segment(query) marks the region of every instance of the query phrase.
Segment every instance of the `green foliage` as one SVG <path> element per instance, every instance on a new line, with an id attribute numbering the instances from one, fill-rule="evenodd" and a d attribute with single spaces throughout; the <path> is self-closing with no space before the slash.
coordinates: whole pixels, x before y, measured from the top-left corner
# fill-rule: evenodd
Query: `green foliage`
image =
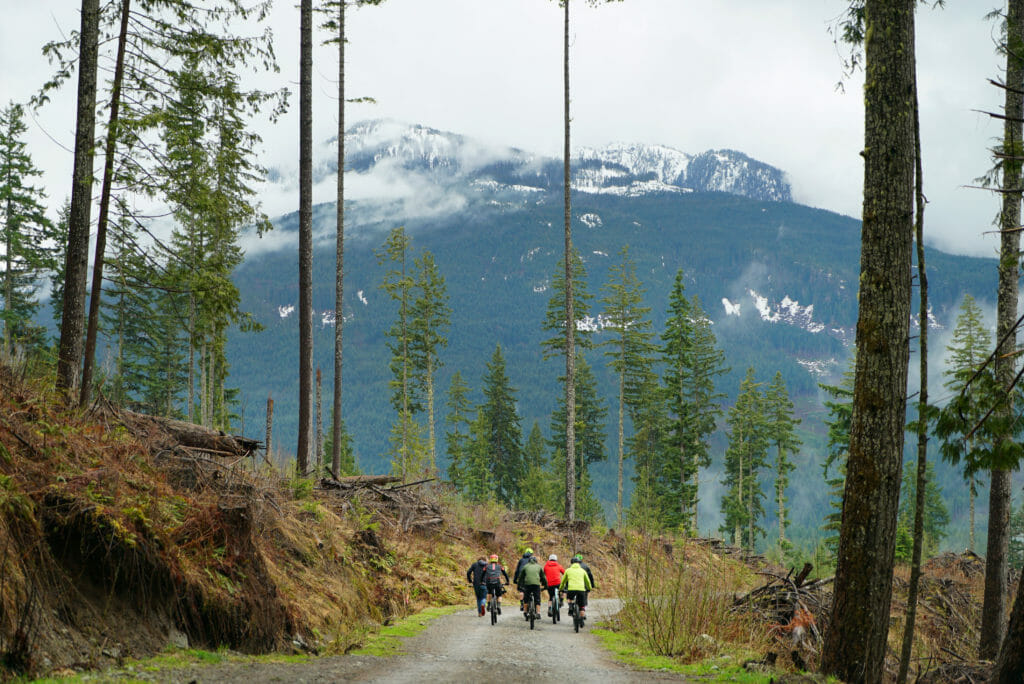
<path id="1" fill-rule="evenodd" d="M 824 481 L 831 494 L 830 504 L 832 511 L 826 515 L 823 530 L 826 534 L 823 545 L 833 560 L 837 555 L 841 521 L 842 503 L 849 449 L 855 360 L 852 356 L 840 384 L 836 386 L 823 384 L 819 386 L 833 399 L 824 401 L 828 412 L 828 417 L 825 421 L 828 431 L 828 453 L 822 464 Z"/>
<path id="2" fill-rule="evenodd" d="M 23 139 L 28 129 L 24 121 L 24 107 L 12 102 L 0 111 L 0 244 L 3 254 L 0 258 L 0 296 L 3 305 L 0 309 L 0 322 L 3 326 L 2 348 L 8 353 L 17 345 L 37 353 L 45 347 L 44 329 L 32 321 L 37 309 L 36 290 L 48 272 L 56 267 L 56 252 L 52 245 L 57 236 L 54 226 L 45 214 L 44 191 L 32 183 L 42 173 L 34 164 Z"/>
<path id="3" fill-rule="evenodd" d="M 754 368 L 749 368 L 740 388 L 739 397 L 726 418 L 729 429 L 729 443 L 725 456 L 725 471 L 723 483 L 728 490 L 722 499 L 723 524 L 720 529 L 725 535 L 732 534 L 734 544 L 750 549 L 755 548 L 756 536 L 764 533 L 758 523 L 764 513 L 763 504 L 764 495 L 759 478 L 759 471 L 766 466 L 770 424 L 766 414 L 765 398 L 760 391 L 761 383 L 755 382 Z"/>
<path id="4" fill-rule="evenodd" d="M 948 510 L 943 500 L 941 489 L 935 481 L 934 465 L 930 461 L 927 465 L 925 497 L 922 556 L 925 559 L 935 554 L 946 534 L 949 518 Z M 910 562 L 912 553 L 917 484 L 917 466 L 915 462 L 908 461 L 904 466 L 901 486 L 899 512 L 897 520 L 896 559 L 901 562 Z"/>
<path id="5" fill-rule="evenodd" d="M 479 449 L 486 449 L 486 457 L 489 458 L 495 497 L 506 505 L 517 506 L 519 493 L 518 488 L 526 470 L 522 449 L 521 421 L 516 405 L 516 393 L 506 372 L 506 365 L 501 346 L 497 345 L 489 363 L 483 381 L 484 402 L 479 409 L 479 420 L 484 421 L 479 427 L 486 430 L 486 440 L 482 444 L 480 439 L 475 440 Z"/>
<path id="6" fill-rule="evenodd" d="M 785 539 L 785 530 L 789 523 L 785 505 L 788 500 L 786 493 L 789 483 L 789 473 L 796 469 L 788 454 L 795 454 L 803 444 L 796 434 L 795 428 L 801 421 L 793 416 L 794 407 L 789 398 L 781 372 L 777 371 L 765 394 L 767 426 L 769 443 L 776 453 L 773 468 L 775 475 L 774 491 L 779 523 L 779 543 L 784 549 L 787 543 Z"/>
<path id="7" fill-rule="evenodd" d="M 1012 513 L 1010 520 L 1009 545 L 1009 564 L 1011 567 L 1019 570 L 1024 568 L 1024 500 L 1022 500 L 1020 507 Z"/>
<path id="8" fill-rule="evenodd" d="M 446 449 L 448 458 L 447 474 L 448 480 L 460 491 L 464 484 L 464 473 L 468 463 L 468 447 L 471 406 L 468 396 L 469 389 L 460 372 L 456 371 L 452 376 L 446 402 L 446 412 L 445 422 L 449 429 L 445 432 Z"/>
<path id="9" fill-rule="evenodd" d="M 551 296 L 548 301 L 541 330 L 553 335 L 542 342 L 543 360 L 565 358 L 566 340 L 566 319 L 565 298 L 566 288 L 564 262 L 560 261 L 551 278 Z M 588 292 L 585 267 L 578 251 L 574 249 L 572 259 L 573 304 L 576 321 L 574 345 L 578 350 L 590 348 L 593 344 L 591 331 L 585 327 L 581 327 L 579 323 L 590 315 L 590 302 L 594 296 Z"/>
<path id="10" fill-rule="evenodd" d="M 294 499 L 302 501 L 310 499 L 312 496 L 314 481 L 310 478 L 293 475 L 289 480 L 289 488 Z M 294 472 L 294 469 L 290 467 L 289 472 Z"/>

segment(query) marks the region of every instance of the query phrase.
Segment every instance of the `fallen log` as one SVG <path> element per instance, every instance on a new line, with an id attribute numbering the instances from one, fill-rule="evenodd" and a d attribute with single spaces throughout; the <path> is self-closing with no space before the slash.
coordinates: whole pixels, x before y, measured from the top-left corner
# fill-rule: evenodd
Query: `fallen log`
<path id="1" fill-rule="evenodd" d="M 248 456 L 261 447 L 261 443 L 257 440 L 229 434 L 222 431 L 179 420 L 122 410 L 117 410 L 117 418 L 131 431 L 140 431 L 145 427 L 154 428 L 165 433 L 181 446 L 190 447 L 228 456 Z"/>
<path id="2" fill-rule="evenodd" d="M 357 476 L 349 476 L 336 479 L 332 478 L 322 478 L 320 482 L 322 488 L 329 489 L 346 489 L 358 487 L 369 487 L 390 484 L 401 481 L 400 477 L 389 475 L 379 475 L 375 476 L 359 475 Z"/>

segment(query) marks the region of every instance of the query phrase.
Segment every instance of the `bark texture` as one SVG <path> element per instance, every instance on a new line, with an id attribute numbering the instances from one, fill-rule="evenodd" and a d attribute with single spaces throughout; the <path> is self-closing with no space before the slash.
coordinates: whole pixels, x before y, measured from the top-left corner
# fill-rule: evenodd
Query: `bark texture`
<path id="1" fill-rule="evenodd" d="M 332 415 L 332 439 L 331 472 L 335 479 L 339 478 L 342 443 L 343 336 L 344 250 L 344 179 L 345 155 L 345 0 L 338 2 L 339 20 L 339 82 L 337 174 L 336 199 L 336 254 L 334 372 Z"/>
<path id="2" fill-rule="evenodd" d="M 83 348 L 89 241 L 92 195 L 99 19 L 99 0 L 82 0 L 79 57 L 79 68 L 72 192 L 65 266 L 65 278 L 56 381 L 57 388 L 70 398 L 79 381 L 79 372 Z"/>
<path id="3" fill-rule="evenodd" d="M 913 121 L 914 41 L 914 0 L 867 0 L 866 13 L 865 150 L 865 169 L 856 371 L 850 437 L 850 447 L 832 612 L 825 636 L 821 670 L 850 682 L 880 682 L 883 674 L 890 610 L 895 531 L 901 475 L 909 346 L 913 221 L 914 133 Z"/>
<path id="4" fill-rule="evenodd" d="M 995 372 L 998 383 L 1009 391 L 1016 373 L 1016 359 L 1017 335 L 1014 329 L 1016 324 L 1019 289 L 1021 192 L 1022 90 L 1024 86 L 1024 68 L 1021 51 L 1024 40 L 1024 13 L 1021 0 L 1011 0 L 1008 4 L 1007 23 L 1005 113 L 1003 152 L 1002 207 L 1000 217 L 1001 242 L 997 297 L 997 340 L 1001 340 L 995 359 Z M 995 469 L 991 472 L 985 582 L 979 650 L 979 657 L 993 660 L 998 654 L 1006 623 L 1006 611 L 1009 529 L 1012 487 L 1010 471 L 1003 469 Z M 1008 402 L 998 410 L 1003 415 L 1013 415 L 1012 405 Z M 999 437 L 1010 442 L 1015 438 L 1011 433 Z"/>
<path id="5" fill-rule="evenodd" d="M 575 324 L 572 267 L 571 207 L 570 122 L 569 24 L 570 26 L 569 0 L 564 0 L 563 70 L 564 81 L 564 228 L 566 368 L 565 394 L 566 410 L 566 490 L 565 513 L 566 519 L 571 522 L 575 520 L 576 499 L 575 446 L 575 351 L 574 340 Z"/>
<path id="6" fill-rule="evenodd" d="M 312 192 L 312 98 L 311 83 L 312 61 L 312 0 L 302 0 L 300 8 L 300 131 L 299 196 L 299 328 L 300 332 L 299 367 L 299 419 L 296 458 L 296 468 L 299 475 L 303 476 L 308 472 L 312 429 Z"/>

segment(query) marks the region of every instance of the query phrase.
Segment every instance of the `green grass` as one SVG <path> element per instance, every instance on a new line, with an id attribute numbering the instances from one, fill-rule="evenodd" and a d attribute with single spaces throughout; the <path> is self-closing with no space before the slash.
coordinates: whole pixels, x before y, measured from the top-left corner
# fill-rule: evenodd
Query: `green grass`
<path id="1" fill-rule="evenodd" d="M 625 634 L 602 628 L 595 628 L 590 631 L 597 636 L 602 646 L 613 654 L 615 659 L 637 669 L 674 672 L 685 675 L 694 680 L 710 682 L 733 682 L 739 684 L 768 684 L 772 679 L 771 675 L 749 672 L 743 669 L 741 663 L 752 655 L 744 658 L 729 655 L 693 664 L 683 664 L 672 658 L 645 653 L 641 643 Z"/>
<path id="2" fill-rule="evenodd" d="M 371 635 L 361 647 L 352 651 L 351 654 L 382 656 L 392 656 L 401 654 L 402 639 L 414 636 L 423 631 L 432 620 L 465 609 L 465 605 L 448 606 L 429 608 L 423 611 L 400 620 L 392 625 L 383 627 L 378 633 Z"/>

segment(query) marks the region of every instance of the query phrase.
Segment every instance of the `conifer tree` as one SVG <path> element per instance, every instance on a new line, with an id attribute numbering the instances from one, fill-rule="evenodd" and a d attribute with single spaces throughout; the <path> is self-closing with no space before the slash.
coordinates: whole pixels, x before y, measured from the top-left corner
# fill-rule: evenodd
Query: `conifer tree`
<path id="1" fill-rule="evenodd" d="M 630 523 L 644 530 L 660 530 L 668 525 L 670 514 L 675 514 L 677 507 L 663 505 L 666 498 L 661 471 L 665 466 L 666 459 L 664 455 L 664 446 L 669 425 L 665 393 L 655 378 L 650 377 L 641 389 L 641 402 L 637 406 L 633 421 L 634 430 L 627 444 L 635 464 L 633 480 L 634 484 L 628 517 Z"/>
<path id="2" fill-rule="evenodd" d="M 509 506 L 517 506 L 519 501 L 519 486 L 526 472 L 526 465 L 523 459 L 521 425 L 516 406 L 515 391 L 506 373 L 506 364 L 500 345 L 496 345 L 495 351 L 488 365 L 483 380 L 484 403 L 479 407 L 480 419 L 484 421 L 479 427 L 487 430 L 486 443 L 476 445 L 486 453 L 477 455 L 489 459 L 489 466 L 493 475 L 493 491 L 497 500 Z"/>
<path id="3" fill-rule="evenodd" d="M 621 528 L 623 515 L 623 467 L 625 456 L 624 424 L 627 406 L 631 415 L 635 415 L 636 408 L 642 399 L 641 392 L 652 373 L 654 350 L 652 325 L 649 319 L 650 307 L 643 306 L 644 290 L 636 274 L 635 263 L 630 259 L 628 245 L 620 250 L 622 262 L 612 266 L 609 282 L 602 288 L 606 293 L 601 302 L 604 308 L 605 330 L 612 336 L 602 344 L 618 379 L 617 454 L 618 460 L 617 479 L 616 524 Z"/>
<path id="4" fill-rule="evenodd" d="M 788 455 L 797 453 L 802 444 L 794 429 L 801 421 L 793 416 L 794 407 L 789 397 L 781 372 L 777 371 L 765 394 L 768 437 L 775 454 L 773 468 L 775 476 L 774 490 L 777 512 L 780 548 L 785 548 L 787 543 L 785 532 L 789 522 L 787 517 L 786 504 L 788 500 L 786 493 L 789 482 L 789 474 L 795 467 Z"/>
<path id="5" fill-rule="evenodd" d="M 1 275 L 3 308 L 0 312 L 0 321 L 3 325 L 3 351 L 8 354 L 15 344 L 38 348 L 44 346 L 44 332 L 31 321 L 38 307 L 34 294 L 37 285 L 54 266 L 54 251 L 48 244 L 55 236 L 53 225 L 46 216 L 43 204 L 45 192 L 33 182 L 42 173 L 34 164 L 23 139 L 26 131 L 23 106 L 13 103 L 0 110 L 0 245 L 4 249 Z"/>
<path id="6" fill-rule="evenodd" d="M 854 360 L 851 358 L 850 365 L 843 375 L 839 385 L 818 384 L 820 388 L 833 399 L 823 402 L 830 416 L 824 421 L 828 429 L 828 452 L 822 465 L 825 484 L 828 488 L 831 496 L 830 505 L 833 511 L 826 515 L 822 529 L 825 534 L 824 545 L 833 559 L 837 553 L 842 510 L 842 497 L 845 484 L 847 459 L 849 454 L 849 434 L 852 411 L 852 404 L 854 377 Z"/>
<path id="7" fill-rule="evenodd" d="M 312 386 L 313 337 L 312 332 L 312 283 L 313 257 L 312 234 L 312 58 L 313 47 L 312 32 L 312 0 L 300 0 L 299 151 L 299 181 L 298 290 L 299 360 L 298 433 L 296 455 L 296 469 L 299 477 L 306 477 L 310 455 L 313 425 L 312 414 L 313 391 Z M 413 449 L 413 438 L 409 431 L 411 416 L 407 405 L 403 405 L 396 427 L 402 427 L 402 440 L 398 450 L 403 466 Z"/>
<path id="8" fill-rule="evenodd" d="M 946 378 L 944 385 L 946 389 L 962 395 L 962 399 L 952 403 L 942 412 L 940 435 L 945 427 L 962 419 L 969 430 L 980 423 L 992 400 L 981 395 L 981 382 L 969 383 L 977 372 L 989 372 L 983 366 L 992 350 L 991 332 L 985 327 L 981 309 L 969 294 L 965 294 L 955 325 L 951 342 L 946 348 L 951 353 L 948 364 L 943 373 Z M 984 449 L 979 453 L 975 453 L 980 435 L 978 431 L 973 431 L 963 439 L 949 439 L 942 442 L 943 456 L 952 462 L 964 461 L 964 476 L 967 481 L 969 501 L 969 539 L 968 550 L 975 551 L 975 501 L 977 493 L 978 462 L 983 459 Z"/>
<path id="9" fill-rule="evenodd" d="M 699 468 L 710 465 L 708 438 L 716 428 L 716 418 L 722 413 L 718 402 L 723 395 L 715 391 L 715 377 L 726 372 L 723 353 L 717 349 L 714 334 L 697 298 L 689 300 L 685 297 L 682 270 L 676 276 L 670 296 L 665 330 L 662 334 L 663 385 L 666 394 L 669 422 L 665 436 L 667 449 L 663 465 L 659 468 L 663 494 L 669 497 L 664 503 L 671 511 L 668 521 L 672 526 L 680 526 L 694 533 L 698 530 L 697 512 L 699 497 Z"/>
<path id="10" fill-rule="evenodd" d="M 445 433 L 446 451 L 448 457 L 447 478 L 459 491 L 463 490 L 465 473 L 468 463 L 469 427 L 472 421 L 471 414 L 471 404 L 468 397 L 469 389 L 462 377 L 461 372 L 455 371 L 452 376 L 446 402 L 447 411 L 445 421 L 448 428 Z"/>
<path id="11" fill-rule="evenodd" d="M 949 522 L 949 514 L 942 496 L 942 490 L 935 480 L 934 465 L 929 462 L 925 482 L 925 504 L 923 518 L 923 554 L 926 559 L 935 554 L 947 533 L 946 529 Z M 906 563 L 910 561 L 914 538 L 914 522 L 917 481 L 914 465 L 909 461 L 905 464 L 901 488 L 900 510 L 897 523 L 896 556 L 897 560 Z"/>
<path id="12" fill-rule="evenodd" d="M 478 503 L 494 500 L 497 494 L 498 480 L 503 476 L 496 471 L 490 445 L 493 432 L 485 407 L 481 406 L 478 410 L 477 415 L 470 425 L 468 445 L 460 490 L 470 501 Z"/>
<path id="13" fill-rule="evenodd" d="M 428 464 L 429 452 L 422 426 L 415 419 L 409 411 L 401 410 L 392 428 L 389 441 L 390 445 L 390 458 L 391 472 L 404 480 L 412 480 L 428 474 Z"/>
<path id="14" fill-rule="evenodd" d="M 764 533 L 757 523 L 764 514 L 763 506 L 764 494 L 759 481 L 759 472 L 766 464 L 769 424 L 766 413 L 765 399 L 760 390 L 761 384 L 756 382 L 753 368 L 749 368 L 742 381 L 735 405 L 730 410 L 727 418 L 729 443 L 725 454 L 724 485 L 727 491 L 722 500 L 722 509 L 724 520 L 721 530 L 726 533 L 732 533 L 735 545 L 753 550 L 757 536 Z"/>
<path id="15" fill-rule="evenodd" d="M 526 473 L 520 486 L 521 506 L 526 510 L 540 510 L 555 511 L 562 498 L 558 495 L 562 487 L 558 486 L 563 481 L 556 469 L 549 468 L 549 462 L 546 456 L 546 444 L 537 421 L 535 421 L 528 436 L 523 448 L 524 461 L 526 465 Z"/>
<path id="16" fill-rule="evenodd" d="M 603 518 L 600 505 L 591 488 L 592 479 L 589 473 L 590 465 L 607 459 L 605 444 L 605 423 L 607 408 L 597 390 L 596 379 L 584 356 L 578 355 L 576 367 L 576 426 L 575 430 L 576 444 L 576 462 L 573 469 L 575 480 L 576 512 L 579 518 L 593 522 Z M 566 411 L 564 405 L 559 405 L 552 415 L 550 444 L 555 454 L 553 461 L 558 474 L 564 474 L 567 468 L 565 457 L 567 452 L 565 440 Z"/>
<path id="17" fill-rule="evenodd" d="M 548 302 L 542 328 L 550 337 L 542 341 L 542 359 L 547 360 L 565 355 L 565 320 L 564 315 L 566 291 L 566 281 L 563 273 L 556 269 L 551 279 L 551 296 Z M 582 323 L 590 317 L 590 306 L 593 296 L 588 290 L 585 266 L 578 252 L 574 252 L 572 260 L 573 269 L 572 274 L 575 301 L 574 306 L 576 320 L 574 341 L 575 355 L 579 357 L 579 349 L 590 349 L 593 345 L 593 330 Z"/>
<path id="18" fill-rule="evenodd" d="M 436 472 L 437 465 L 435 429 L 435 397 L 434 382 L 435 374 L 443 365 L 438 352 L 449 344 L 445 333 L 450 324 L 451 312 L 445 279 L 438 269 L 430 251 L 425 251 L 414 263 L 414 296 L 412 304 L 410 351 L 413 367 L 413 379 L 417 389 L 425 399 L 427 419 L 429 463 L 428 467 L 431 472 Z"/>

